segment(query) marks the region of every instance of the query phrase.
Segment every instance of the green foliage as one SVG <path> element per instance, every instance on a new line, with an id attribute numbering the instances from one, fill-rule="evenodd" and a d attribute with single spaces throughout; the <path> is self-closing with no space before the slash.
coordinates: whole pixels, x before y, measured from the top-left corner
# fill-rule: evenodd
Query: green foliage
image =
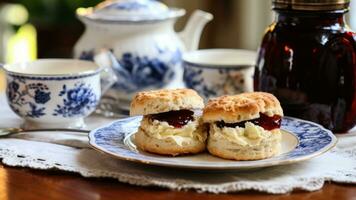
<path id="1" fill-rule="evenodd" d="M 34 23 L 47 24 L 51 24 L 55 23 L 64 24 L 73 22 L 75 19 L 75 10 L 80 7 L 89 7 L 94 6 L 103 0 L 15 0 L 15 3 L 19 3 L 24 5 L 29 11 L 30 15 L 30 21 Z"/>

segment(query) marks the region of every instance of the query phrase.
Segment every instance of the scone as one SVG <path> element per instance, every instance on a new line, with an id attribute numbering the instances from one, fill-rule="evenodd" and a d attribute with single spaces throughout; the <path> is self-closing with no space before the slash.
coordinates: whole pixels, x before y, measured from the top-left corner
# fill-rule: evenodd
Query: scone
<path id="1" fill-rule="evenodd" d="M 175 89 L 173 90 L 163 89 L 154 91 L 140 92 L 134 97 L 131 104 L 130 111 L 130 116 L 140 115 L 144 115 L 137 133 L 135 135 L 134 140 L 136 145 L 142 150 L 154 153 L 174 156 L 184 154 L 197 153 L 205 150 L 207 134 L 200 125 L 201 118 L 200 117 L 204 104 L 203 100 L 194 90 L 188 89 Z"/>
<path id="2" fill-rule="evenodd" d="M 209 132 L 207 148 L 210 153 L 221 158 L 237 160 L 255 160 L 268 158 L 278 154 L 281 147 L 281 135 L 280 128 L 283 111 L 277 98 L 271 94 L 262 92 L 252 92 L 231 96 L 224 96 L 210 100 L 203 111 L 203 122 L 209 124 Z"/>

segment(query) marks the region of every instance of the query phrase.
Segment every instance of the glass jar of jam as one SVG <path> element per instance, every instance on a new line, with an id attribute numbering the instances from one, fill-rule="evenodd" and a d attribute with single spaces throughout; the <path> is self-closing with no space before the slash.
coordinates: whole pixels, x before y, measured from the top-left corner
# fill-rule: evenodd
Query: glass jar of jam
<path id="1" fill-rule="evenodd" d="M 273 8 L 276 13 L 275 21 L 270 25 L 265 33 L 259 50 L 254 79 L 254 90 L 259 91 L 265 91 L 274 94 L 280 101 L 286 115 L 314 121 L 335 132 L 345 132 L 355 126 L 356 121 L 356 34 L 346 26 L 344 15 L 348 10 L 350 0 L 272 0 Z"/>

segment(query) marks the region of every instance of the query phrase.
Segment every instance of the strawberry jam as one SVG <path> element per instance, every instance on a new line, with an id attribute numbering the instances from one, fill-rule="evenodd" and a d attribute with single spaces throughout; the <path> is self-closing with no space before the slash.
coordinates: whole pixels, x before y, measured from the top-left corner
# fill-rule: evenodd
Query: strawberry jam
<path id="1" fill-rule="evenodd" d="M 316 122 L 335 132 L 346 132 L 356 125 L 356 34 L 348 28 L 344 20 L 345 12 L 349 9 L 322 11 L 304 11 L 288 10 L 286 5 L 286 9 L 276 9 L 277 15 L 275 21 L 267 30 L 259 50 L 254 79 L 254 87 L 255 91 L 262 91 L 274 94 L 280 101 L 285 114 L 291 116 Z M 317 6 L 318 4 L 313 1 L 309 1 Z M 323 2 L 330 3 L 328 0 Z"/>
<path id="2" fill-rule="evenodd" d="M 250 122 L 256 125 L 260 126 L 266 130 L 270 130 L 268 131 L 275 129 L 280 128 L 281 124 L 281 116 L 277 115 L 270 117 L 264 114 L 260 113 L 260 118 L 249 120 L 243 121 L 236 123 L 226 123 L 223 121 L 221 121 L 217 122 L 217 126 L 220 128 L 227 127 L 236 128 L 234 127 L 239 127 L 244 128 L 246 122 Z"/>
<path id="3" fill-rule="evenodd" d="M 195 120 L 194 119 L 193 114 L 194 116 L 194 112 L 190 110 L 179 110 L 177 111 L 172 111 L 156 114 L 154 114 L 150 116 L 152 120 L 164 121 L 168 123 L 170 125 L 176 128 L 181 128 L 185 125 L 191 121 Z"/>

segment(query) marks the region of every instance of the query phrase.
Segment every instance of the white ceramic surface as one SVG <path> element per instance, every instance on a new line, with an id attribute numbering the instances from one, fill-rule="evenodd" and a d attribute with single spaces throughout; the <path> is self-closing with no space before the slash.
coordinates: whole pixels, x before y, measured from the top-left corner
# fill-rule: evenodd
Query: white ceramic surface
<path id="1" fill-rule="evenodd" d="M 231 95 L 246 92 L 253 92 L 253 76 L 256 56 L 256 52 L 247 50 L 227 49 L 206 49 L 204 50 L 199 50 L 186 53 L 183 56 L 184 75 L 183 78 L 187 87 L 195 90 L 207 100 L 210 98 L 225 95 Z"/>
<path id="2" fill-rule="evenodd" d="M 46 75 L 55 76 L 70 75 L 74 76 L 77 75 L 90 74 L 100 70 L 100 69 L 95 63 L 86 61 L 70 59 L 41 59 L 31 62 L 25 62 L 12 64 L 3 66 L 6 70 L 12 73 L 16 73 L 19 75 L 31 75 L 48 76 Z"/>
<path id="3" fill-rule="evenodd" d="M 213 156 L 207 153 L 203 153 L 192 155 L 172 157 L 168 156 L 162 156 L 145 152 L 137 149 L 132 139 L 132 135 L 136 132 L 140 124 L 142 117 L 132 117 L 119 120 L 92 131 L 89 135 L 89 142 L 92 147 L 99 151 L 112 156 L 116 158 L 145 164 L 181 168 L 217 170 L 225 169 L 247 169 L 288 164 L 310 159 L 323 153 L 331 149 L 336 144 L 337 140 L 332 132 L 315 123 L 290 117 L 284 117 L 282 121 L 282 128 L 283 132 L 282 143 L 282 150 L 281 154 L 267 159 L 252 161 L 237 161 L 221 159 Z"/>
<path id="4" fill-rule="evenodd" d="M 104 1 L 93 8 L 85 9 L 84 8 L 78 9 L 77 14 L 85 17 L 92 20 L 96 20 L 116 22 L 121 21 L 148 21 L 163 20 L 168 18 L 172 18 L 181 16 L 185 14 L 185 10 L 177 8 L 169 8 L 161 2 L 154 0 L 116 0 L 114 1 Z"/>
<path id="5" fill-rule="evenodd" d="M 7 87 L 6 91 L 8 103 L 13 111 L 25 120 L 24 127 L 27 128 L 79 128 L 84 126 L 83 118 L 93 112 L 100 99 L 101 93 L 101 85 L 100 74 L 103 68 L 101 68 L 92 62 L 70 59 L 41 59 L 32 62 L 13 64 L 4 66 L 7 82 Z"/>
<path id="6" fill-rule="evenodd" d="M 245 67 L 254 66 L 256 61 L 256 51 L 237 49 L 202 49 L 194 51 L 183 54 L 183 58 L 184 62 L 192 63 L 193 64 L 200 65 L 203 67 L 219 67 L 224 68 L 228 67 L 235 68 L 241 68 Z"/>
<path id="7" fill-rule="evenodd" d="M 165 5 L 157 1 L 147 0 L 121 0 L 117 1 L 106 1 L 93 8 L 79 8 L 77 11 L 77 17 L 86 25 L 86 30 L 75 46 L 74 50 L 76 58 L 92 60 L 94 52 L 103 48 L 111 50 L 120 65 L 114 68 L 119 80 L 107 94 L 111 97 L 120 100 L 120 102 L 129 102 L 134 94 L 139 91 L 145 90 L 179 86 L 183 86 L 182 75 L 183 71 L 181 67 L 181 56 L 183 52 L 197 49 L 201 33 L 206 23 L 212 19 L 212 15 L 203 11 L 196 11 L 189 20 L 184 30 L 179 34 L 174 31 L 174 25 L 177 19 L 185 14 L 184 9 L 173 8 L 169 8 Z M 123 108 L 128 105 L 122 105 Z"/>

